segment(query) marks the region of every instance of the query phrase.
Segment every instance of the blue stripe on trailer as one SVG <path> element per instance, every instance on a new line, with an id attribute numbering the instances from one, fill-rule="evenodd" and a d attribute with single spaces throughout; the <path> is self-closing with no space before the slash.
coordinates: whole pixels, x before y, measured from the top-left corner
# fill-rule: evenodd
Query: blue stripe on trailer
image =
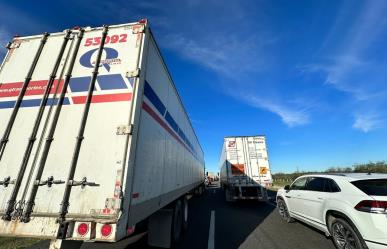
<path id="1" fill-rule="evenodd" d="M 166 108 L 162 102 L 154 91 L 151 87 L 148 82 L 145 81 L 144 92 L 145 95 L 155 107 L 159 112 L 162 116 L 164 116 L 166 109 Z"/>
<path id="2" fill-rule="evenodd" d="M 103 90 L 124 89 L 127 89 L 127 87 L 123 78 L 121 75 L 122 74 L 113 74 L 109 75 L 99 75 L 97 78 L 98 83 L 102 91 Z"/>
<path id="3" fill-rule="evenodd" d="M 15 104 L 16 101 L 3 101 L 5 102 L 0 102 L 0 109 L 13 108 Z"/>
<path id="4" fill-rule="evenodd" d="M 165 117 L 165 118 L 168 123 L 173 129 L 177 134 L 179 130 L 179 127 L 173 118 L 167 110 Z"/>
<path id="5" fill-rule="evenodd" d="M 33 107 L 40 106 L 40 104 L 42 99 L 30 99 L 26 100 L 23 100 L 21 104 L 21 107 Z M 0 102 L 0 109 L 2 109 L 13 108 L 16 102 L 17 101 L 3 101 L 5 102 Z M 58 100 L 58 99 L 49 98 L 47 102 L 47 106 L 53 104 L 57 104 Z M 64 101 L 64 105 L 69 105 L 70 103 L 69 99 L 65 97 Z"/>
<path id="6" fill-rule="evenodd" d="M 84 92 L 88 91 L 89 86 L 91 78 L 92 77 L 86 76 L 88 77 L 83 77 L 71 78 L 70 82 L 69 83 L 69 87 L 70 85 L 71 92 Z"/>
<path id="7" fill-rule="evenodd" d="M 191 150 L 193 155 L 197 158 L 198 156 L 193 146 L 186 136 L 182 130 L 178 125 L 169 112 L 170 111 L 167 111 L 165 106 L 157 95 L 152 88 L 149 83 L 145 81 L 144 92 L 144 94 L 158 111 L 163 117 L 165 112 L 165 119 L 167 122 L 182 140 Z"/>

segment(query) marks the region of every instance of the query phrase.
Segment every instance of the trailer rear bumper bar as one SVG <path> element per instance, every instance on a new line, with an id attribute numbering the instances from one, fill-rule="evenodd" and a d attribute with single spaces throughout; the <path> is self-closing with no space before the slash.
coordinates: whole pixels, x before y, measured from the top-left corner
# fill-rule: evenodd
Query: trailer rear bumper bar
<path id="1" fill-rule="evenodd" d="M 239 196 L 233 196 L 232 198 L 235 200 L 255 200 L 266 201 L 266 198 L 259 196 L 254 196 L 256 197 L 250 196 L 251 197 Z"/>
<path id="2" fill-rule="evenodd" d="M 231 199 L 236 200 L 260 200 L 265 201 L 268 199 L 267 190 L 263 186 L 257 185 L 253 186 L 245 185 L 231 185 L 227 186 L 227 184 L 225 187 L 231 198 Z"/>
<path id="3" fill-rule="evenodd" d="M 69 240 L 96 241 L 115 242 L 122 238 L 117 238 L 117 226 L 118 220 L 112 217 L 103 219 L 87 218 L 86 217 L 80 218 L 74 218 L 66 217 L 66 229 L 61 231 L 65 233 L 63 234 L 62 239 Z M 58 237 L 58 233 L 61 229 L 62 224 L 57 222 L 57 215 L 53 215 L 50 217 L 31 217 L 30 222 L 26 223 L 17 220 L 7 221 L 0 220 L 0 236 L 11 237 L 29 237 L 45 239 L 55 239 Z M 105 235 L 101 232 L 104 226 L 109 226 L 111 232 Z M 84 230 L 86 229 L 85 233 L 79 233 L 81 226 Z"/>

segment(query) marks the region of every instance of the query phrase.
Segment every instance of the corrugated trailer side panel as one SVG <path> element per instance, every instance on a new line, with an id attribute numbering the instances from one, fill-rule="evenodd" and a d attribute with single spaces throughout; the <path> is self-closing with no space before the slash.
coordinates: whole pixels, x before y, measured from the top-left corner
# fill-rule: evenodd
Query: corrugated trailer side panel
<path id="1" fill-rule="evenodd" d="M 222 186 L 227 182 L 227 163 L 226 158 L 225 139 L 223 142 L 220 159 L 219 164 L 220 177 L 220 181 Z"/>
<path id="2" fill-rule="evenodd" d="M 131 206 L 130 211 L 130 222 L 133 224 L 142 220 L 151 214 L 202 183 L 204 175 L 204 158 L 202 150 L 171 78 L 153 37 L 150 34 L 148 48 L 145 78 L 143 88 L 142 102 L 137 141 Z"/>

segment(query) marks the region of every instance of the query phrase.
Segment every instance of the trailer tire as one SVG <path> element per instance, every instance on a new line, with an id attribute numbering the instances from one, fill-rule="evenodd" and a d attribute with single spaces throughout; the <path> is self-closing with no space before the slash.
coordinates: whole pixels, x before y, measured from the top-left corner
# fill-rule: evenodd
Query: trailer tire
<path id="1" fill-rule="evenodd" d="M 204 193 L 204 189 L 203 185 L 200 185 L 199 188 L 199 194 L 201 197 Z"/>
<path id="2" fill-rule="evenodd" d="M 203 186 L 202 185 L 198 186 L 197 188 L 195 188 L 194 192 L 195 196 L 201 196 L 203 193 Z"/>
<path id="3" fill-rule="evenodd" d="M 187 196 L 184 196 L 183 199 L 182 204 L 183 202 L 183 229 L 185 232 L 188 228 L 189 209 L 188 199 Z"/>
<path id="4" fill-rule="evenodd" d="M 226 188 L 225 189 L 225 196 L 226 202 L 234 202 L 234 200 L 231 195 L 231 191 Z"/>
<path id="5" fill-rule="evenodd" d="M 182 232 L 183 220 L 182 202 L 181 200 L 177 200 L 175 203 L 174 212 L 173 210 L 173 215 L 172 228 L 171 226 L 172 232 L 171 231 L 172 238 L 172 243 L 177 243 L 180 241 Z"/>

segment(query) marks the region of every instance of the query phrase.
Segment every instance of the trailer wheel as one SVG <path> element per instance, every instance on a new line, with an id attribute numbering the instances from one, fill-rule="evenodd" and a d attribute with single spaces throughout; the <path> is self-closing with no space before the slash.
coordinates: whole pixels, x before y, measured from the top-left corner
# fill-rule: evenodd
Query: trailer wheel
<path id="1" fill-rule="evenodd" d="M 181 238 L 181 235 L 183 223 L 183 213 L 182 204 L 181 200 L 177 200 L 175 203 L 174 211 L 173 215 L 172 232 L 172 242 L 175 243 L 179 242 Z"/>
<path id="2" fill-rule="evenodd" d="M 199 194 L 200 196 L 203 195 L 204 191 L 204 189 L 202 185 L 200 185 L 199 188 Z"/>
<path id="3" fill-rule="evenodd" d="M 225 191 L 225 196 L 226 202 L 234 202 L 234 199 L 232 198 L 231 191 L 226 188 Z"/>
<path id="4" fill-rule="evenodd" d="M 183 229 L 185 232 L 188 228 L 188 222 L 189 212 L 188 199 L 185 195 L 183 198 Z"/>

